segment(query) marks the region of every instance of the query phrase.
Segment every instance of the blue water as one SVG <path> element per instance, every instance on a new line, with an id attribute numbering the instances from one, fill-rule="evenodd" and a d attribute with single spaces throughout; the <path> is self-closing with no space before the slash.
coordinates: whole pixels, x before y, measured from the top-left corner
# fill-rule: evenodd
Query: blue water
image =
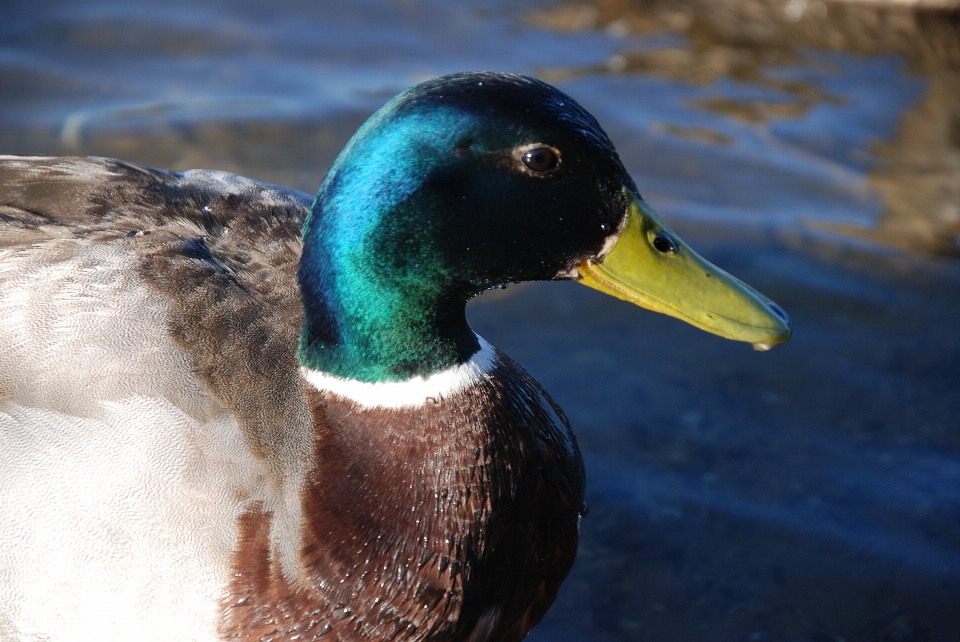
<path id="1" fill-rule="evenodd" d="M 629 31 L 595 22 L 570 31 L 549 27 L 530 12 L 553 15 L 564 7 L 550 2 L 402 0 L 337 2 L 92 0 L 85 2 L 2 2 L 0 25 L 0 153 L 107 155 L 173 169 L 204 167 L 229 170 L 312 192 L 353 130 L 389 97 L 424 78 L 465 69 L 493 69 L 541 76 L 559 85 L 595 114 L 613 139 L 646 199 L 701 253 L 775 299 L 792 315 L 796 332 L 791 342 L 763 355 L 569 283 L 514 286 L 470 304 L 470 317 L 479 332 L 527 367 L 555 395 L 575 426 L 587 462 L 590 514 L 583 522 L 581 555 L 553 610 L 531 636 L 533 640 L 899 641 L 960 641 L 960 267 L 947 255 L 960 246 L 960 173 L 960 139 L 932 146 L 960 117 L 951 87 L 959 87 L 955 66 L 935 73 L 900 50 L 847 51 L 807 41 L 786 44 L 791 56 L 764 62 L 772 49 L 757 48 L 754 73 L 710 72 L 707 59 L 632 68 L 630 61 L 665 53 L 696 56 L 693 35 L 661 29 Z M 725 61 L 751 52 L 730 42 L 707 42 L 706 49 Z M 603 11 L 635 5 L 597 4 Z"/>

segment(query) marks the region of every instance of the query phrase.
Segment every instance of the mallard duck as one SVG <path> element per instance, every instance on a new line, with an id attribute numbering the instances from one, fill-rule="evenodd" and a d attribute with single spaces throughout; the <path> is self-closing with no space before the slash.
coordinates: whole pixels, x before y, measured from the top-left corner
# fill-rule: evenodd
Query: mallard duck
<path id="1" fill-rule="evenodd" d="M 569 279 L 763 349 L 788 339 L 790 321 L 774 303 L 695 255 L 644 202 L 599 123 L 569 96 L 536 79 L 497 73 L 461 73 L 424 82 L 393 98 L 360 128 L 331 167 L 316 197 L 218 171 L 167 172 L 107 158 L 2 157 L 0 178 L 0 639 L 66 641 L 316 640 L 519 641 L 545 614 L 574 561 L 583 506 L 584 470 L 573 432 L 561 408 L 523 368 L 474 333 L 465 318 L 465 302 L 489 288 L 516 281 Z"/>

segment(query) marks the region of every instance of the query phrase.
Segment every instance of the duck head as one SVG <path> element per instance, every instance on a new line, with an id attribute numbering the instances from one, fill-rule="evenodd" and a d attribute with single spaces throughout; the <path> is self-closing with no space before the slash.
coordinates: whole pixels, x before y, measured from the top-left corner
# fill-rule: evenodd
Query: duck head
<path id="1" fill-rule="evenodd" d="M 432 373 L 465 362 L 480 346 L 465 318 L 465 304 L 471 297 L 498 284 L 532 280 L 572 279 L 633 303 L 680 318 L 705 330 L 765 348 L 787 340 L 791 332 L 787 316 L 767 298 L 702 259 L 668 229 L 641 197 L 610 141 L 595 119 L 570 97 L 537 79 L 498 73 L 464 73 L 433 79 L 403 92 L 380 109 L 355 134 L 328 172 L 304 225 L 304 247 L 298 276 L 305 313 L 297 353 L 303 365 L 340 377 L 370 382 L 403 380 Z"/>

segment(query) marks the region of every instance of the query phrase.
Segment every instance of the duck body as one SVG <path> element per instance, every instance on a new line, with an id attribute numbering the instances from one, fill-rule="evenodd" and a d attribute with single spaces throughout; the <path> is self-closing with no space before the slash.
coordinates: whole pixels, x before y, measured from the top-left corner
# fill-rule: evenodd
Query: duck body
<path id="1" fill-rule="evenodd" d="M 463 311 L 467 298 L 506 281 L 564 278 L 604 279 L 636 221 L 648 221 L 650 244 L 670 231 L 649 222 L 632 182 L 596 121 L 566 95 L 536 80 L 483 72 L 439 78 L 402 93 L 364 124 L 333 165 L 316 197 L 217 171 L 166 172 L 106 158 L 0 158 L 0 641 L 374 640 L 475 642 L 521 640 L 546 612 L 575 559 L 584 489 L 584 467 L 569 423 L 556 403 L 518 364 L 471 332 Z M 757 342 L 785 340 L 781 326 L 738 337 Z M 749 305 L 767 322 L 773 315 L 756 296 Z M 634 296 L 621 279 L 614 295 Z"/>
<path id="2" fill-rule="evenodd" d="M 518 620 L 517 638 L 543 615 L 574 559 L 583 487 L 582 465 L 570 427 L 554 402 L 517 364 L 488 345 L 463 366 L 458 392 L 445 398 L 441 382 L 429 402 L 408 401 L 402 382 L 375 394 L 384 407 L 319 390 L 303 379 L 294 355 L 301 314 L 296 280 L 302 223 L 311 198 L 218 172 L 167 173 L 100 159 L 7 159 L 6 174 L 22 172 L 70 211 L 69 218 L 23 212 L 11 225 L 2 263 L 4 302 L 0 335 L 3 502 L 2 633 L 13 639 L 127 639 L 202 639 L 281 640 L 335 633 L 341 639 L 466 639 L 478 625 L 498 634 Z M 171 217 L 157 203 L 193 215 Z M 82 187 L 81 203 L 65 202 Z M 87 213 L 92 202 L 108 214 Z M 273 278 L 257 268 L 276 267 Z"/>

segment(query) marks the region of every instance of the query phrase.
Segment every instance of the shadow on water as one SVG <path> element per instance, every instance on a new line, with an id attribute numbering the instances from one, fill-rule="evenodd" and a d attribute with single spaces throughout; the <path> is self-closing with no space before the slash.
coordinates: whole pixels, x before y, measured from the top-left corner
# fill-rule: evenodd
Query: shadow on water
<path id="1" fill-rule="evenodd" d="M 411 0 L 339 2 L 215 0 L 200 6 L 188 0 L 9 4 L 0 23 L 0 152 L 98 154 L 170 168 L 210 167 L 313 191 L 340 148 L 366 116 L 397 91 L 427 77 L 464 69 L 497 69 L 534 74 L 559 84 L 599 117 L 647 199 L 704 255 L 769 295 L 791 314 L 796 332 L 791 342 L 763 355 L 570 283 L 511 286 L 473 301 L 468 312 L 477 330 L 528 368 L 568 411 L 587 461 L 590 514 L 583 522 L 581 555 L 555 606 L 530 639 L 544 641 L 953 642 L 960 639 L 960 264 L 956 260 L 960 230 L 960 7 L 881 3 L 772 0 L 532 2 Z"/>

